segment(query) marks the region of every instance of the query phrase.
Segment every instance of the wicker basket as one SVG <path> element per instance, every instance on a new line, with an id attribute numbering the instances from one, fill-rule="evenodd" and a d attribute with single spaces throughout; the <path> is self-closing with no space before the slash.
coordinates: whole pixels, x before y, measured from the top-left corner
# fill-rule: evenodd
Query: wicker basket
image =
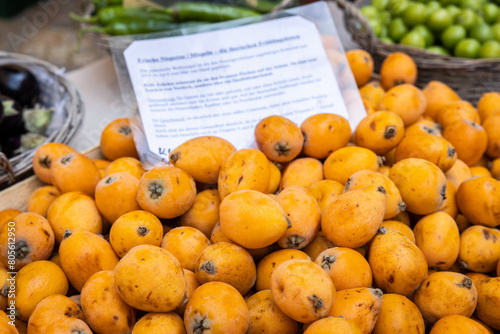
<path id="1" fill-rule="evenodd" d="M 500 91 L 500 60 L 482 59 L 469 59 L 433 54 L 425 50 L 398 44 L 390 44 L 380 41 L 374 34 L 367 21 L 359 9 L 362 5 L 371 2 L 364 0 L 351 3 L 346 0 L 335 0 L 344 13 L 344 19 L 347 30 L 351 33 L 353 40 L 363 48 L 372 54 L 375 64 L 376 71 L 378 71 L 383 60 L 390 54 L 397 51 L 406 53 L 413 58 L 419 70 L 416 86 L 423 87 L 431 80 L 437 80 L 446 83 L 456 91 L 461 98 L 470 102 L 476 104 L 483 93 L 490 91 Z"/>
<path id="2" fill-rule="evenodd" d="M 84 109 L 82 100 L 76 88 L 64 75 L 62 70 L 51 64 L 41 60 L 28 56 L 0 51 L 0 64 L 15 64 L 26 68 L 32 71 L 39 81 L 41 90 L 40 97 L 40 103 L 46 107 L 54 107 L 56 114 L 60 115 L 57 120 L 61 123 L 53 124 L 48 128 L 56 128 L 48 134 L 48 137 L 44 143 L 53 142 L 68 143 L 75 133 L 83 118 Z M 9 159 L 4 154 L 0 152 L 0 189 L 4 188 L 21 179 L 28 175 L 32 168 L 32 159 L 36 149 L 32 149 Z"/>

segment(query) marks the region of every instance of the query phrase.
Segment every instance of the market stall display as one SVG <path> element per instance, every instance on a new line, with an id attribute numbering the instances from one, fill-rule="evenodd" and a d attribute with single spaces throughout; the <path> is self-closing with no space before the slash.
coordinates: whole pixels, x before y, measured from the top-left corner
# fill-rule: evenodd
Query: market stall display
<path id="1" fill-rule="evenodd" d="M 242 29 L 190 36 L 183 43 L 196 46 L 187 57 L 179 38 L 148 41 L 127 49 L 129 83 L 157 96 L 122 90 L 124 97 L 135 95 L 137 104 L 130 108 L 151 107 L 153 126 L 147 128 L 144 114 L 104 121 L 99 146 L 83 153 L 51 137 L 32 152 L 29 159 L 35 175 L 0 192 L 0 333 L 145 333 L 230 333 L 343 334 L 430 333 L 500 333 L 500 86 L 479 89 L 473 98 L 439 78 L 428 81 L 425 66 L 402 46 L 377 60 L 372 49 L 343 50 L 331 21 L 318 19 L 304 8 L 304 14 L 258 22 L 261 32 L 245 22 Z M 25 131 L 49 133 L 55 119 L 51 112 L 52 91 L 71 101 L 68 90 L 48 89 L 32 65 L 0 67 L 0 91 L 9 97 L 1 97 L 0 119 L 13 116 L 0 136 L 14 129 L 16 119 Z M 140 136 L 145 129 L 158 133 L 158 148 Z M 291 23 L 284 36 L 272 35 L 269 29 L 285 22 Z M 122 3 L 118 0 L 94 0 L 97 9 Z M 402 4 L 404 0 L 374 0 L 376 6 Z M 31 114 L 38 102 L 45 107 L 40 121 Z M 241 144 L 226 136 L 231 131 L 245 137 Z M 169 8 L 154 13 L 176 19 Z M 185 19 L 201 18 L 192 7 Z M 372 31 L 363 17 L 357 16 L 360 26 Z M 303 108 L 303 101 L 312 101 L 312 107 Z M 147 161 L 147 154 L 157 155 L 158 159 Z M 236 62 L 255 58 L 255 63 Z M 210 121 L 222 117 L 212 128 Z M 343 2 L 346 12 L 353 6 Z M 186 57 L 193 62 L 176 62 Z M 113 50 L 115 59 L 122 50 Z"/>
<path id="2" fill-rule="evenodd" d="M 419 72 L 411 58 L 403 54 L 391 54 L 382 66 L 380 80 L 365 81 L 360 74 L 372 72 L 370 56 L 358 49 L 347 54 L 368 113 L 354 130 L 341 115 L 313 115 L 298 125 L 281 116 L 266 117 L 254 128 L 259 148 L 237 149 L 223 139 L 204 135 L 185 142 L 169 155 L 171 165 L 158 165 L 147 171 L 141 168 L 128 119 L 114 120 L 104 131 L 101 140 L 102 153 L 97 147 L 90 157 L 62 147 L 43 145 L 35 157 L 37 176 L 1 193 L 0 204 L 14 192 L 25 195 L 0 207 L 0 260 L 8 266 L 7 227 L 14 224 L 23 246 L 15 255 L 16 280 L 25 283 L 16 289 L 17 326 L 49 333 L 52 328 L 76 328 L 100 332 L 129 331 L 146 334 L 165 325 L 169 332 L 198 333 L 219 328 L 244 333 L 262 332 L 315 333 L 323 328 L 339 328 L 343 333 L 438 332 L 443 326 L 475 329 L 479 334 L 500 330 L 500 317 L 496 311 L 500 304 L 500 222 L 495 212 L 500 204 L 500 152 L 487 149 L 499 141 L 489 124 L 500 117 L 500 92 L 484 93 L 476 109 L 444 83 L 431 81 L 422 91 L 414 86 Z M 38 162 L 41 154 L 54 160 L 52 169 Z M 43 278 L 48 282 L 29 289 L 29 282 Z M 41 230 L 31 231 L 27 221 L 35 222 Z M 40 243 L 37 234 L 48 234 L 47 242 Z M 75 313 L 61 313 L 60 307 L 74 308 Z M 408 76 L 402 67 L 415 72 L 416 76 Z M 0 328 L 10 326 L 4 316 Z M 81 301 L 82 311 L 74 301 Z"/>

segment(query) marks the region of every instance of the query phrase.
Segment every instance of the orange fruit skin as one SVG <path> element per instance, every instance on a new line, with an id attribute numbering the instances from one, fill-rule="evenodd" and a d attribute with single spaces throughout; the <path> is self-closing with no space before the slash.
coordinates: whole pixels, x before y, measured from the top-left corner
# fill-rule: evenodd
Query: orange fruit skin
<path id="1" fill-rule="evenodd" d="M 77 319 L 84 320 L 84 314 L 78 305 L 68 297 L 60 294 L 53 294 L 44 299 L 37 305 L 28 321 L 27 327 L 29 334 L 45 334 L 48 328 L 53 324 L 65 321 L 67 319 Z"/>
<path id="2" fill-rule="evenodd" d="M 114 173 L 104 177 L 96 186 L 95 197 L 96 204 L 102 214 L 109 222 L 113 223 L 121 216 L 132 211 L 141 209 L 136 199 L 139 185 L 139 179 L 127 173 L 121 173 Z"/>
<path id="3" fill-rule="evenodd" d="M 156 246 L 160 246 L 163 238 L 163 226 L 158 218 L 149 212 L 141 210 L 137 210 L 126 213 L 116 220 L 111 227 L 109 235 L 110 243 L 117 255 L 121 258 L 131 249 L 136 246 L 144 244 L 148 244 Z"/>
<path id="4" fill-rule="evenodd" d="M 305 323 L 311 322 L 327 316 L 335 299 L 336 291 L 334 284 L 328 274 L 318 265 L 310 260 L 298 259 L 292 259 L 281 263 L 275 269 L 271 277 L 271 288 L 272 296 L 279 308 L 287 315 L 294 320 Z"/>
<path id="5" fill-rule="evenodd" d="M 252 256 L 243 248 L 233 243 L 225 242 L 219 242 L 205 248 L 199 257 L 195 267 L 195 273 L 198 280 L 201 284 L 213 281 L 218 281 L 226 283 L 237 289 L 241 295 L 247 294 L 254 285 L 256 280 L 256 267 Z"/>
<path id="6" fill-rule="evenodd" d="M 218 190 L 221 200 L 233 192 L 240 190 L 253 190 L 265 193 L 268 191 L 271 178 L 271 174 L 269 161 L 264 153 L 256 149 L 241 149 L 231 154 L 224 162 L 221 167 L 218 180 Z"/>
<path id="7" fill-rule="evenodd" d="M 425 115 L 431 117 L 429 118 L 435 119 L 438 112 L 443 106 L 447 104 L 452 102 L 459 101 L 460 99 L 456 92 L 443 82 L 437 81 L 430 81 L 422 90 L 427 100 L 427 106 L 425 111 Z"/>
<path id="8" fill-rule="evenodd" d="M 346 289 L 337 292 L 335 301 L 333 304 L 329 313 L 330 316 L 339 317 L 341 316 L 351 321 L 359 327 L 362 333 L 367 334 L 371 333 L 378 318 L 382 303 L 382 296 L 383 294 L 381 290 L 367 287 L 360 288 Z"/>
<path id="9" fill-rule="evenodd" d="M 462 315 L 469 318 L 475 310 L 478 298 L 478 291 L 470 279 L 462 274 L 453 272 L 443 271 L 430 274 L 422 283 L 422 285 L 416 290 L 413 298 L 414 302 L 419 308 L 425 320 L 432 324 L 444 317 L 450 315 Z"/>
<path id="10" fill-rule="evenodd" d="M 388 90 L 380 102 L 378 108 L 382 110 L 387 110 L 396 113 L 402 120 L 405 126 L 408 126 L 414 123 L 424 114 L 427 103 L 425 96 L 418 88 L 410 84 L 401 84 Z"/>
<path id="11" fill-rule="evenodd" d="M 113 271 L 103 270 L 92 275 L 87 281 L 83 287 L 81 293 L 81 305 L 86 321 L 96 332 L 107 333 L 123 333 L 131 331 L 136 321 L 136 311 L 122 300 L 115 288 Z"/>
<path id="12" fill-rule="evenodd" d="M 468 317 L 460 315 L 449 315 L 438 320 L 432 327 L 429 334 L 439 334 L 443 333 L 456 334 L 464 333 L 477 334 L 487 334 L 491 332 L 487 328 L 478 322 Z"/>
<path id="13" fill-rule="evenodd" d="M 157 167 L 150 170 L 144 174 L 140 181 L 137 196 L 137 200 L 142 209 L 150 212 L 160 218 L 175 218 L 185 213 L 193 205 L 196 195 L 196 186 L 193 178 L 182 170 L 176 167 Z"/>
<path id="14" fill-rule="evenodd" d="M 394 52 L 385 58 L 380 69 L 380 79 L 382 87 L 386 90 L 388 90 L 394 86 L 406 83 L 413 84 L 416 82 L 418 70 L 416 65 L 412 58 L 406 54 L 401 52 Z"/>
<path id="15" fill-rule="evenodd" d="M 427 262 L 425 256 L 412 241 L 397 232 L 381 228 L 379 233 L 375 236 L 371 243 L 368 254 L 368 261 L 372 270 L 373 276 L 377 286 L 387 293 L 396 293 L 407 296 L 417 288 L 427 276 L 428 270 Z"/>
<path id="16" fill-rule="evenodd" d="M 310 324 L 304 332 L 304 334 L 328 334 L 332 333 L 355 334 L 361 334 L 362 332 L 358 326 L 351 321 L 341 317 L 328 317 L 317 320 Z"/>
<path id="17" fill-rule="evenodd" d="M 100 147 L 103 154 L 108 160 L 115 160 L 122 157 L 132 157 L 138 159 L 138 154 L 133 137 L 129 118 L 120 118 L 109 123 L 104 129 L 101 135 L 100 142 Z"/>
<path id="18" fill-rule="evenodd" d="M 350 50 L 346 52 L 346 56 L 349 64 L 354 76 L 357 85 L 360 87 L 367 83 L 370 79 L 372 75 L 374 66 L 372 57 L 367 51 L 360 49 L 356 49 L 354 50 Z"/>
<path id="19" fill-rule="evenodd" d="M 219 209 L 221 200 L 220 199 L 217 189 L 207 189 L 197 193 L 194 203 L 189 210 L 180 217 L 181 224 L 184 226 L 190 226 L 202 231 L 209 239 L 213 229 L 219 220 Z"/>
<path id="20" fill-rule="evenodd" d="M 68 192 L 56 198 L 50 207 L 47 214 L 47 219 L 54 232 L 56 242 L 61 243 L 64 233 L 67 229 L 72 230 L 77 228 L 87 230 L 94 233 L 101 233 L 103 229 L 103 224 L 102 217 L 94 200 L 89 196 L 80 192 Z"/>
<path id="21" fill-rule="evenodd" d="M 49 261 L 44 260 L 40 260 L 29 264 L 20 269 L 16 276 L 16 289 L 14 298 L 9 300 L 9 304 L 15 303 L 15 307 L 19 310 L 19 318 L 27 322 L 38 304 L 46 297 L 56 294 L 66 294 L 68 290 L 68 280 L 62 270 L 55 264 Z"/>
<path id="22" fill-rule="evenodd" d="M 277 115 L 272 115 L 263 119 L 256 125 L 254 133 L 257 145 L 270 161 L 279 162 L 287 162 L 293 160 L 302 150 L 304 139 L 300 129 L 297 125 L 285 117 Z"/>
<path id="23" fill-rule="evenodd" d="M 372 272 L 368 262 L 361 254 L 354 250 L 346 247 L 333 247 L 321 252 L 315 260 L 315 262 L 323 268 L 330 276 L 334 284 L 337 291 L 348 289 L 366 287 L 372 286 Z"/>
<path id="24" fill-rule="evenodd" d="M 18 215 L 8 222 L 0 226 L 0 260 L 6 268 L 13 266 L 15 270 L 19 270 L 26 265 L 41 260 L 48 260 L 54 248 L 55 240 L 54 233 L 47 219 L 36 213 L 27 212 Z M 16 253 L 14 264 L 8 257 L 12 241 L 15 241 Z M 14 235 L 14 240 L 11 239 Z"/>
<path id="25" fill-rule="evenodd" d="M 32 212 L 38 213 L 42 216 L 46 217 L 49 208 L 52 203 L 61 193 L 56 187 L 52 186 L 45 186 L 37 189 L 31 194 L 28 202 L 27 211 Z"/>
<path id="26" fill-rule="evenodd" d="M 126 172 L 134 176 L 139 180 L 145 172 L 141 162 L 137 159 L 132 157 L 121 157 L 109 163 L 104 170 L 104 177 L 114 173 L 122 172 Z"/>
<path id="27" fill-rule="evenodd" d="M 169 157 L 170 162 L 176 167 L 183 169 L 189 174 L 198 182 L 210 184 L 217 183 L 220 169 L 223 163 L 230 155 L 236 151 L 233 145 L 224 139 L 213 136 L 202 136 L 188 140 L 172 151 Z"/>
<path id="28" fill-rule="evenodd" d="M 52 165 L 62 156 L 70 153 L 76 152 L 74 149 L 66 145 L 59 143 L 49 143 L 39 147 L 36 151 L 33 157 L 33 169 L 38 178 L 44 182 L 48 184 L 52 184 L 51 169 Z"/>
<path id="29" fill-rule="evenodd" d="M 150 312 L 167 312 L 175 310 L 184 301 L 187 288 L 187 282 L 182 268 L 179 261 L 171 253 L 164 249 L 157 246 L 147 245 L 139 245 L 130 250 L 119 262 L 114 269 L 115 277 L 115 285 L 121 298 L 129 305 L 139 310 Z"/>
<path id="30" fill-rule="evenodd" d="M 301 130 L 304 135 L 304 145 L 303 150 L 304 154 L 310 157 L 318 159 L 323 159 L 336 150 L 347 145 L 351 136 L 351 128 L 347 119 L 339 115 L 326 113 L 321 113 L 310 116 L 299 125 Z"/>
<path id="31" fill-rule="evenodd" d="M 61 156 L 54 164 L 51 169 L 52 184 L 58 188 L 63 193 L 75 191 L 80 191 L 94 198 L 96 186 L 101 179 L 101 175 L 100 171 L 95 164 L 93 160 L 82 154 L 76 153 L 72 153 Z"/>
<path id="32" fill-rule="evenodd" d="M 246 248 L 253 249 L 265 247 L 270 245 L 280 239 L 290 225 L 290 221 L 282 207 L 275 201 L 266 195 L 254 190 L 239 190 L 229 195 L 221 202 L 220 209 L 220 226 L 224 235 L 236 243 Z"/>
<path id="33" fill-rule="evenodd" d="M 196 267 L 198 260 L 205 249 L 211 245 L 210 240 L 200 231 L 192 227 L 183 226 L 174 228 L 165 234 L 161 244 L 161 247 L 167 250 L 175 256 L 180 261 L 182 268 L 194 271 Z"/>
<path id="34" fill-rule="evenodd" d="M 62 241 L 59 248 L 59 252 L 61 264 L 63 270 L 71 284 L 76 290 L 81 291 L 87 280 L 95 273 L 104 270 L 113 270 L 118 262 L 119 259 L 108 242 L 103 238 L 91 232 L 79 229 L 72 231 L 71 235 L 65 237 Z"/>
<path id="35" fill-rule="evenodd" d="M 404 296 L 397 294 L 384 294 L 382 298 L 382 306 L 380 310 L 379 316 L 372 332 L 374 334 L 382 334 L 399 330 L 400 333 L 417 334 L 425 334 L 425 325 L 424 320 L 418 308 L 411 300 Z"/>
<path id="36" fill-rule="evenodd" d="M 326 238 L 336 245 L 345 247 L 354 248 L 360 247 L 374 237 L 382 223 L 387 205 L 387 196 L 383 187 L 379 187 L 372 185 L 364 188 L 346 192 L 336 198 L 324 211 L 321 220 L 321 228 Z"/>
<path id="37" fill-rule="evenodd" d="M 298 333 L 299 328 L 297 322 L 286 315 L 281 311 L 274 301 L 270 290 L 263 290 L 254 294 L 247 299 L 246 302 L 249 309 L 249 323 L 248 334 L 265 333 L 285 333 L 294 334 Z"/>
<path id="38" fill-rule="evenodd" d="M 209 282 L 202 285 L 195 290 L 188 301 L 184 317 L 184 322 L 186 330 L 188 334 L 194 334 L 199 332 L 199 327 L 208 328 L 213 333 L 243 334 L 246 333 L 249 325 L 249 310 L 244 299 L 238 291 L 228 284 L 221 282 Z"/>
<path id="39" fill-rule="evenodd" d="M 488 92 L 483 94 L 478 102 L 477 108 L 479 115 L 482 120 L 486 120 L 488 116 L 500 113 L 500 92 Z"/>
<path id="40" fill-rule="evenodd" d="M 165 333 L 178 334 L 186 334 L 186 332 L 182 318 L 178 315 L 172 312 L 165 313 L 149 313 L 145 315 L 139 319 L 132 330 L 132 334 L 161 334 Z"/>
<path id="41" fill-rule="evenodd" d="M 79 333 L 81 334 L 92 333 L 92 330 L 90 328 L 83 320 L 75 318 L 67 318 L 54 323 L 48 327 L 45 333 L 48 334 L 68 334 Z"/>
<path id="42" fill-rule="evenodd" d="M 288 164 L 283 171 L 279 187 L 280 192 L 281 191 L 286 188 L 292 186 L 300 186 L 307 188 L 313 183 L 324 179 L 323 174 L 323 164 L 318 159 L 306 157 L 307 158 L 300 158 L 296 159 Z"/>

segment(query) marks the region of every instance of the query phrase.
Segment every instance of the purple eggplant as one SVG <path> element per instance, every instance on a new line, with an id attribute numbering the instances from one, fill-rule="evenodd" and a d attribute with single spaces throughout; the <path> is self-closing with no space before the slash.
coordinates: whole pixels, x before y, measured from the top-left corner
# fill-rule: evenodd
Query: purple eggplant
<path id="1" fill-rule="evenodd" d="M 6 139 L 18 136 L 26 132 L 25 128 L 22 114 L 23 110 L 20 104 L 16 101 L 4 95 L 0 95 L 0 103 L 3 115 L 3 117 L 0 122 L 0 139 Z"/>
<path id="2" fill-rule="evenodd" d="M 17 153 L 16 151 L 21 147 L 21 135 L 16 136 L 8 138 L 0 138 L 0 151 L 4 153 L 8 158 L 10 158 L 18 154 Z"/>
<path id="3" fill-rule="evenodd" d="M 0 93 L 10 97 L 20 103 L 22 107 L 32 107 L 38 100 L 40 93 L 40 88 L 39 83 L 35 76 L 27 69 L 17 65 L 9 65 L 0 66 Z"/>

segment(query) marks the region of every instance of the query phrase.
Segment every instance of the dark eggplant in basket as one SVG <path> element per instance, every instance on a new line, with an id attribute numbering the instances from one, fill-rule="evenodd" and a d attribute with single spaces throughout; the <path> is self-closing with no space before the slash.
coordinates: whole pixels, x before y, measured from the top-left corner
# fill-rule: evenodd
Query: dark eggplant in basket
<path id="1" fill-rule="evenodd" d="M 38 100 L 40 93 L 40 88 L 39 83 L 35 76 L 27 69 L 17 65 L 9 65 L 0 65 L 0 94 L 8 96 L 20 103 L 22 107 L 32 107 Z"/>
<path id="2" fill-rule="evenodd" d="M 4 153 L 7 157 L 7 158 L 11 158 L 17 154 L 17 150 L 21 147 L 21 135 L 16 136 L 8 138 L 0 138 L 0 151 Z"/>
<path id="3" fill-rule="evenodd" d="M 0 114 L 4 114 L 0 122 L 0 139 L 7 139 L 11 137 L 19 136 L 27 131 L 24 126 L 23 115 L 22 116 L 23 110 L 20 104 L 16 101 L 4 95 L 0 95 L 0 108 L 2 111 Z"/>

